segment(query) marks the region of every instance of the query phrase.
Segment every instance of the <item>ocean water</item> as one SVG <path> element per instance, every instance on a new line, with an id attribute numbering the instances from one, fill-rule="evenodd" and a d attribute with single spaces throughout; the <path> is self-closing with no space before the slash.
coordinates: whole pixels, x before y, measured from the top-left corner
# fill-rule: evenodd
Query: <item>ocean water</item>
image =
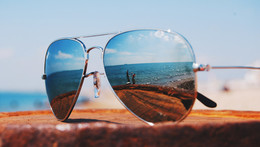
<path id="1" fill-rule="evenodd" d="M 109 81 L 112 86 L 119 85 L 123 85 L 127 83 L 128 82 L 127 77 L 127 70 L 128 72 L 129 78 L 131 83 L 133 83 L 133 75 L 135 74 L 134 80 L 136 85 L 137 84 L 141 84 L 162 85 L 166 85 L 164 86 L 170 85 L 175 82 L 177 81 L 194 78 L 194 74 L 192 66 L 194 64 L 191 62 L 172 62 L 168 63 L 155 63 L 133 64 L 117 65 L 113 66 L 105 66 L 106 73 Z"/>
<path id="2" fill-rule="evenodd" d="M 44 93 L 31 93 L 13 92 L 0 92 L 0 112 L 8 112 L 21 111 L 40 110 L 46 110 L 50 109 L 48 102 L 47 95 Z"/>

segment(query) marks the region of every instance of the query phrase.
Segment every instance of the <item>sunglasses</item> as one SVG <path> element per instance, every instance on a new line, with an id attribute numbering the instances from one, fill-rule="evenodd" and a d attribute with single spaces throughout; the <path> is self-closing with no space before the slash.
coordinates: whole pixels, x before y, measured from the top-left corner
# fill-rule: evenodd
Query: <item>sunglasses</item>
<path id="1" fill-rule="evenodd" d="M 196 98 L 206 106 L 213 108 L 217 106 L 216 103 L 197 91 L 197 84 L 196 75 L 197 71 L 203 71 L 213 69 L 228 69 L 232 68 L 243 69 L 260 69 L 259 67 L 234 66 L 230 67 L 210 67 L 209 65 L 197 64 L 193 50 L 189 42 L 183 36 L 176 32 L 147 29 L 135 30 L 118 33 L 113 33 L 67 38 L 57 40 L 51 43 L 46 52 L 44 74 L 42 77 L 45 81 L 46 90 L 52 111 L 58 120 L 65 121 L 69 116 L 73 109 L 81 90 L 84 79 L 93 75 L 93 81 L 95 97 L 99 97 L 101 82 L 101 76 L 110 83 L 109 87 L 113 90 L 115 95 L 118 99 L 129 111 L 140 119 L 149 124 L 168 121 L 178 122 L 187 117 L 193 106 Z M 86 73 L 88 67 L 89 53 L 95 49 L 101 50 L 104 67 L 105 72 L 95 71 Z M 97 47 L 86 48 L 85 44 L 81 40 L 81 39 L 109 35 L 114 35 L 106 44 L 105 48 Z"/>

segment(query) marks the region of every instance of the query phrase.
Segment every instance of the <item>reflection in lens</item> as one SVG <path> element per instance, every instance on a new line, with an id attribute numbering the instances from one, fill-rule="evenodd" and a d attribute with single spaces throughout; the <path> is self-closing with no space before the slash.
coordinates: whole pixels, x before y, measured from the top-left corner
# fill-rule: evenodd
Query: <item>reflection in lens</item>
<path id="1" fill-rule="evenodd" d="M 185 118 L 193 106 L 196 96 L 195 75 L 192 66 L 195 59 L 194 58 L 190 45 L 179 35 L 175 33 L 170 33 L 162 31 L 152 30 L 140 30 L 136 31 L 132 31 L 117 35 L 110 40 L 107 45 L 105 50 L 104 61 L 106 73 L 108 79 L 112 87 L 120 100 L 129 110 L 142 119 L 148 122 L 179 121 Z"/>
<path id="2" fill-rule="evenodd" d="M 65 118 L 70 112 L 71 107 L 73 107 L 73 100 L 80 84 L 81 79 L 85 62 L 83 47 L 81 43 L 75 40 L 63 39 L 64 40 L 59 40 L 52 43 L 49 47 L 46 56 L 45 70 L 46 76 L 46 88 L 50 104 L 52 108 L 53 112 L 57 118 L 61 120 Z"/>

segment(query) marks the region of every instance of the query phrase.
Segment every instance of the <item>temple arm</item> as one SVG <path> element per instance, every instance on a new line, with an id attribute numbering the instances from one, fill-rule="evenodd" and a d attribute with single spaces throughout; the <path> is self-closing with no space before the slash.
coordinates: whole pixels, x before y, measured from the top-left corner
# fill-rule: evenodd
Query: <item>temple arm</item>
<path id="1" fill-rule="evenodd" d="M 201 71 L 209 71 L 211 69 L 251 69 L 260 70 L 260 67 L 244 66 L 213 66 L 211 67 L 210 65 L 206 64 L 200 64 L 194 63 L 193 66 L 193 70 L 194 72 Z M 217 105 L 216 103 L 203 95 L 201 93 L 197 92 L 197 99 L 206 106 L 212 108 L 216 107 Z"/>
<path id="2" fill-rule="evenodd" d="M 197 98 L 200 102 L 206 106 L 212 108 L 214 108 L 218 105 L 216 103 L 208 98 L 202 94 L 198 92 L 197 93 Z"/>
<path id="3" fill-rule="evenodd" d="M 207 64 L 200 64 L 194 63 L 193 66 L 193 70 L 194 72 L 201 71 L 209 71 L 211 69 L 249 69 L 260 70 L 260 67 L 246 66 L 211 66 Z"/>

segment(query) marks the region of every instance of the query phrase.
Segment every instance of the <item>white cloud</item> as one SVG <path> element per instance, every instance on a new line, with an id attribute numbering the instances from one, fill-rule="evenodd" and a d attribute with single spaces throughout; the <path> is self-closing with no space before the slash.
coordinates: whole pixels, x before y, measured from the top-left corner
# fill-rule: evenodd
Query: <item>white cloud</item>
<path id="1" fill-rule="evenodd" d="M 156 31 L 154 34 L 154 36 L 165 40 L 165 41 L 169 41 L 170 39 L 170 37 L 162 31 Z"/>
<path id="2" fill-rule="evenodd" d="M 154 36 L 159 38 L 163 38 L 165 34 L 163 31 L 156 31 L 154 34 Z"/>
<path id="3" fill-rule="evenodd" d="M 170 41 L 169 36 L 165 36 L 162 38 L 166 41 L 169 41 L 169 39 Z"/>
<path id="4" fill-rule="evenodd" d="M 184 45 L 183 43 L 182 48 L 188 48 L 188 47 L 185 43 Z"/>
<path id="5" fill-rule="evenodd" d="M 73 58 L 73 56 L 69 54 L 64 53 L 60 51 L 59 50 L 57 55 L 55 55 L 56 60 L 57 59 L 66 59 Z"/>
<path id="6" fill-rule="evenodd" d="M 154 34 L 155 37 L 161 38 L 165 40 L 166 41 L 172 40 L 172 37 L 166 34 L 164 33 L 166 32 L 160 31 L 156 31 Z M 174 41 L 181 44 L 185 44 L 185 40 L 180 36 L 178 35 L 174 35 L 173 38 Z"/>
<path id="7" fill-rule="evenodd" d="M 175 35 L 174 37 L 174 41 L 178 43 L 185 44 L 185 43 L 184 39 L 179 36 Z"/>
<path id="8" fill-rule="evenodd" d="M 146 36 L 142 34 L 139 34 L 137 38 L 137 40 L 141 40 L 145 38 L 146 38 Z"/>
<path id="9" fill-rule="evenodd" d="M 74 59 L 81 61 L 87 60 L 83 57 L 79 57 Z"/>
<path id="10" fill-rule="evenodd" d="M 112 54 L 117 53 L 121 55 L 132 55 L 132 53 L 130 52 L 117 52 L 117 50 L 113 49 L 106 49 L 105 52 L 105 54 Z"/>
<path id="11" fill-rule="evenodd" d="M 128 52 L 120 52 L 121 55 L 132 55 L 132 53 Z"/>
<path id="12" fill-rule="evenodd" d="M 106 49 L 105 52 L 106 54 L 110 54 L 118 52 L 117 51 L 113 49 Z"/>
<path id="13" fill-rule="evenodd" d="M 6 59 L 10 58 L 14 55 L 14 51 L 10 49 L 0 49 L 0 61 L 2 59 Z"/>

